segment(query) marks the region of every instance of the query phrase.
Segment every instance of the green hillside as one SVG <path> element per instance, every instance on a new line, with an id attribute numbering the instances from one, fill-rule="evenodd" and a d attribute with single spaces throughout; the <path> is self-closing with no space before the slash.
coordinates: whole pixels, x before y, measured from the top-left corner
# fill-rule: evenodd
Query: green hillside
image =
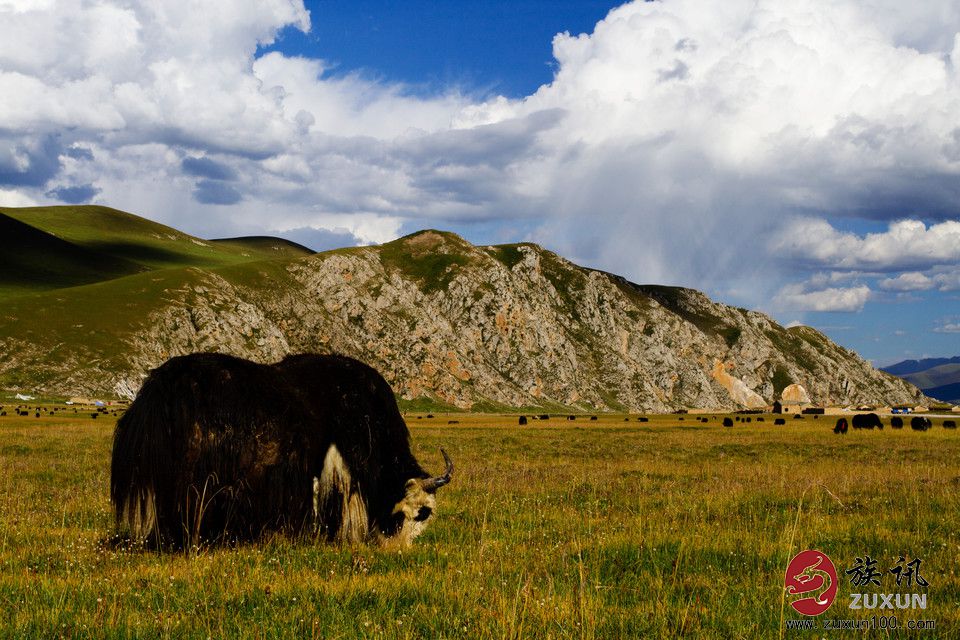
<path id="1" fill-rule="evenodd" d="M 93 284 L 148 271 L 194 267 L 209 269 L 255 261 L 298 258 L 313 253 L 305 247 L 279 238 L 255 237 L 207 241 L 128 213 L 102 206 L 58 206 L 54 207 L 10 208 L 0 207 L 0 233 L 7 243 L 0 259 L 0 298 Z"/>
<path id="2" fill-rule="evenodd" d="M 314 254 L 315 252 L 308 248 L 295 242 L 281 238 L 266 236 L 249 236 L 233 238 L 216 239 L 209 241 L 219 248 L 239 250 L 241 256 L 263 259 L 298 258 Z"/>
<path id="3" fill-rule="evenodd" d="M 4 214 L 0 212 L 0 236 L 4 241 L 4 247 L 0 255 L 0 296 L 68 287 L 106 280 L 147 270 L 145 265 L 76 244 Z"/>

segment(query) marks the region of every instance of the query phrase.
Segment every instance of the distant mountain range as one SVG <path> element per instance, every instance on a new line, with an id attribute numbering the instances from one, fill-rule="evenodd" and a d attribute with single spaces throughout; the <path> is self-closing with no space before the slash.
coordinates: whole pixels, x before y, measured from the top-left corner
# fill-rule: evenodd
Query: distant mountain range
<path id="1" fill-rule="evenodd" d="M 32 394 L 133 397 L 148 371 L 173 356 L 196 351 L 221 351 L 260 361 L 276 361 L 293 352 L 340 352 L 366 361 L 385 374 L 406 409 L 439 408 L 496 411 L 527 407 L 561 411 L 669 411 L 687 407 L 724 408 L 757 407 L 771 404 L 789 384 L 802 383 L 814 403 L 829 405 L 911 403 L 927 401 L 915 386 L 879 370 L 810 327 L 784 327 L 761 313 L 715 303 L 694 289 L 636 284 L 616 275 L 581 267 L 533 243 L 476 247 L 453 233 L 428 229 L 379 246 L 345 248 L 319 253 L 274 237 L 207 241 L 125 212 L 94 206 L 0 208 L 0 388 Z"/>
<path id="2" fill-rule="evenodd" d="M 949 358 L 933 358 L 917 360 L 906 360 L 881 369 L 887 372 L 900 377 L 917 386 L 927 395 L 942 401 L 960 404 L 960 356 Z"/>

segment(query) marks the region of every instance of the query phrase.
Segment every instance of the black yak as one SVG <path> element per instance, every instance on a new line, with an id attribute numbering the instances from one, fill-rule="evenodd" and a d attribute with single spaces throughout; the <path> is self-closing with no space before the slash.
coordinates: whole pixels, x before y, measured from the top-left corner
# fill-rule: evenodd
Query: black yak
<path id="1" fill-rule="evenodd" d="M 883 425 L 879 417 L 876 413 L 865 413 L 863 414 L 855 414 L 852 418 L 852 425 L 854 429 L 870 429 L 877 428 L 882 429 Z"/>
<path id="2" fill-rule="evenodd" d="M 525 415 L 521 415 L 520 417 L 519 415 L 518 423 L 520 426 L 527 425 L 528 423 L 527 417 Z"/>
<path id="3" fill-rule="evenodd" d="M 731 427 L 733 426 L 733 422 L 729 417 L 725 417 L 723 420 L 722 425 L 725 427 Z"/>
<path id="4" fill-rule="evenodd" d="M 848 431 L 848 423 L 846 418 L 842 417 L 837 420 L 837 421 L 833 431 L 836 434 L 846 434 Z"/>
<path id="5" fill-rule="evenodd" d="M 116 425 L 111 468 L 111 496 L 118 528 L 134 538 L 163 547 L 182 549 L 205 543 L 226 543 L 255 540 L 267 533 L 314 534 L 332 541 L 352 543 L 366 541 L 405 545 L 423 530 L 435 509 L 435 491 L 450 481 L 453 466 L 445 452 L 446 472 L 435 478 L 423 470 L 410 451 L 408 432 L 388 383 L 371 367 L 345 356 L 298 355 L 268 366 L 221 354 L 193 354 L 172 359 L 150 373 L 133 404 Z"/>
<path id="6" fill-rule="evenodd" d="M 916 416 L 911 419 L 911 427 L 913 430 L 924 431 L 931 428 L 932 424 L 929 418 L 918 416 Z"/>
<path id="7" fill-rule="evenodd" d="M 897 429 L 903 428 L 903 419 L 898 416 L 893 416 L 891 419 L 891 427 Z"/>
<path id="8" fill-rule="evenodd" d="M 781 418 L 776 418 L 774 421 L 774 425 L 785 425 L 785 419 Z"/>
<path id="9" fill-rule="evenodd" d="M 956 423 L 954 420 L 944 420 L 942 425 L 944 428 L 948 428 L 953 429 L 957 428 Z"/>

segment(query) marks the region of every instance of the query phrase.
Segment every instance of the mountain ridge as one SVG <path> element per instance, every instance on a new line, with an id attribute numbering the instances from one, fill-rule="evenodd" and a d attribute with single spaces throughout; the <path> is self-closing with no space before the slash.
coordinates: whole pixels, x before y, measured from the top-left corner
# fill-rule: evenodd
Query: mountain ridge
<path id="1" fill-rule="evenodd" d="M 930 358 L 918 360 L 906 360 L 881 369 L 902 378 L 921 389 L 926 395 L 945 402 L 960 403 L 960 356 L 947 358 Z"/>
<path id="2" fill-rule="evenodd" d="M 365 360 L 381 371 L 407 406 L 432 405 L 480 411 L 532 406 L 559 410 L 668 411 L 680 408 L 736 408 L 769 405 L 788 384 L 801 383 L 819 404 L 906 403 L 923 399 L 918 389 L 871 366 L 811 327 L 784 328 L 763 314 L 716 303 L 694 289 L 636 284 L 614 274 L 580 267 L 533 243 L 475 246 L 453 233 L 427 229 L 381 245 L 277 258 L 208 253 L 230 249 L 187 236 L 172 248 L 188 254 L 196 243 L 206 244 L 204 265 L 192 261 L 83 286 L 46 291 L 8 299 L 0 316 L 0 385 L 48 393 L 132 396 L 148 371 L 174 355 L 213 349 L 261 361 L 275 361 L 294 351 L 340 352 Z"/>

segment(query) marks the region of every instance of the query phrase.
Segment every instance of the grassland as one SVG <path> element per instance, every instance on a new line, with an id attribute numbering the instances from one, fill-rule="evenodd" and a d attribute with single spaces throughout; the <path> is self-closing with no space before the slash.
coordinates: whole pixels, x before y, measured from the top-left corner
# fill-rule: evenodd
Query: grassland
<path id="1" fill-rule="evenodd" d="M 783 571 L 797 551 L 816 547 L 833 558 L 841 572 L 865 553 L 892 567 L 899 554 L 922 558 L 921 572 L 930 584 L 927 610 L 913 616 L 937 621 L 925 638 L 960 636 L 960 539 L 960 433 L 949 429 L 861 431 L 833 436 L 825 418 L 720 427 L 717 418 L 704 425 L 691 416 L 658 416 L 645 423 L 622 417 L 535 420 L 521 430 L 515 416 L 407 414 L 416 454 L 429 468 L 440 465 L 437 447 L 442 444 L 458 463 L 453 483 L 441 491 L 439 516 L 412 550 L 399 553 L 366 547 L 336 548 L 302 541 L 276 540 L 234 549 L 208 549 L 192 557 L 110 548 L 100 543 L 112 530 L 107 491 L 113 417 L 59 412 L 55 417 L 0 417 L 0 597 L 2 637 L 483 638 L 616 638 L 639 637 L 761 638 L 814 635 L 783 628 L 783 620 L 798 617 L 783 601 Z M 851 586 L 844 581 L 828 617 L 867 617 L 847 608 Z M 883 592 L 897 591 L 892 575 L 886 575 Z M 875 630 L 871 637 L 898 637 Z M 903 624 L 910 612 L 897 612 Z"/>

